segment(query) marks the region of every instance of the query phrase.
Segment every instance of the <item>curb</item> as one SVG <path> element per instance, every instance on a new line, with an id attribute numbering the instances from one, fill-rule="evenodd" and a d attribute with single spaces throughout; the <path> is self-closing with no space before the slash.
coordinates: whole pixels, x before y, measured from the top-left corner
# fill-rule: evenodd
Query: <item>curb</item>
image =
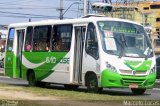
<path id="1" fill-rule="evenodd" d="M 160 80 L 158 78 L 155 83 L 154 88 L 159 89 L 160 89 Z"/>
<path id="2" fill-rule="evenodd" d="M 157 78 L 156 83 L 160 83 L 160 79 L 158 79 Z"/>
<path id="3" fill-rule="evenodd" d="M 153 88 L 153 90 L 157 90 L 160 91 L 160 88 Z"/>

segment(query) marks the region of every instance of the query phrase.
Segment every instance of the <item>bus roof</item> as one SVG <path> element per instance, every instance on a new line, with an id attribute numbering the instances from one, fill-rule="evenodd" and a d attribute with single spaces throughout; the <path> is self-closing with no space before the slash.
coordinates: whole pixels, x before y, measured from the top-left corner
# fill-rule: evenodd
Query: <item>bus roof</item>
<path id="1" fill-rule="evenodd" d="M 96 17 L 90 16 L 92 17 L 81 18 L 71 19 L 57 20 L 46 20 L 34 22 L 30 22 L 18 23 L 10 24 L 9 27 L 21 27 L 32 26 L 47 25 L 62 24 L 69 24 L 73 23 L 74 24 L 79 23 L 84 24 L 90 22 L 105 21 L 103 20 L 108 21 L 119 21 L 131 23 L 140 25 L 142 24 L 136 23 L 136 22 L 124 19 L 115 18 L 109 17 Z"/>

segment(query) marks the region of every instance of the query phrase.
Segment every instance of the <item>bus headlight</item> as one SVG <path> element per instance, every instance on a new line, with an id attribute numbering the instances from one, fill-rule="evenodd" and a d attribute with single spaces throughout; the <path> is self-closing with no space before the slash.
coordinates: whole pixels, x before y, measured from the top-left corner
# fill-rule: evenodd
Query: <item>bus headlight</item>
<path id="1" fill-rule="evenodd" d="M 106 64 L 107 69 L 111 70 L 113 72 L 117 73 L 117 70 L 114 66 L 110 65 L 107 61 Z"/>
<path id="2" fill-rule="evenodd" d="M 150 70 L 149 74 L 155 73 L 156 71 L 155 66 Z"/>

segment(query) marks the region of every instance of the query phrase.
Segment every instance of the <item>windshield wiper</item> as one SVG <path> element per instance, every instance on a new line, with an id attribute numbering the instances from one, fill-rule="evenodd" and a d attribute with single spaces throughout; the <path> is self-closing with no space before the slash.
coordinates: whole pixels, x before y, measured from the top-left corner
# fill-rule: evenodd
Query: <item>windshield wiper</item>
<path id="1" fill-rule="evenodd" d="M 147 48 L 144 52 L 145 58 L 145 60 L 147 60 L 149 55 L 152 53 L 152 48 L 151 50 L 148 46 Z"/>

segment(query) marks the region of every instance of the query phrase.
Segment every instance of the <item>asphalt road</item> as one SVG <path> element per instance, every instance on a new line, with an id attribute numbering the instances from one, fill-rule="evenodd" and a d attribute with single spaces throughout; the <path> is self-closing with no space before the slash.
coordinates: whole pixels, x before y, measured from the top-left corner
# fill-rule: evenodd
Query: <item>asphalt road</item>
<path id="1" fill-rule="evenodd" d="M 115 96 L 130 97 L 131 96 L 138 99 L 156 100 L 160 100 L 160 89 L 157 89 L 153 88 L 155 89 L 150 89 L 146 91 L 144 95 L 133 95 L 130 89 L 103 89 L 105 90 L 101 93 L 105 94 Z M 20 86 L 27 86 L 28 84 L 28 82 L 23 80 L 16 79 L 12 79 L 5 76 L 0 76 L 0 83 L 10 84 Z M 50 88 L 57 89 L 64 89 L 64 87 L 63 86 L 51 85 Z M 80 91 L 84 91 L 85 93 L 86 89 L 85 87 L 81 87 L 77 90 Z"/>

